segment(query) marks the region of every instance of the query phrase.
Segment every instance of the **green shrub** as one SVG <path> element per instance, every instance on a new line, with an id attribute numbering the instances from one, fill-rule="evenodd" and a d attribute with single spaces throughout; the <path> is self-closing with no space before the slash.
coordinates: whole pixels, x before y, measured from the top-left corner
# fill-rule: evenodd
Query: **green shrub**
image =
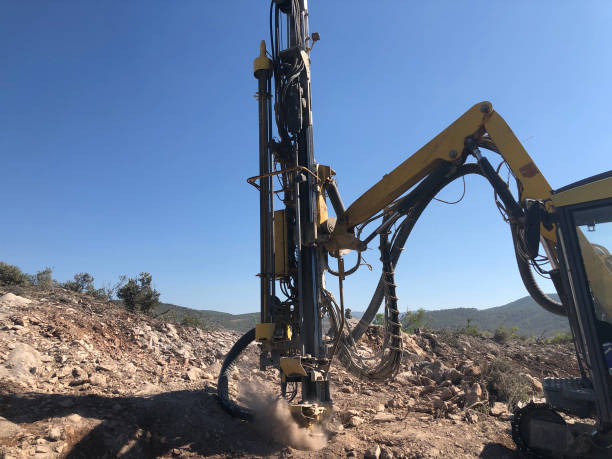
<path id="1" fill-rule="evenodd" d="M 553 337 L 549 338 L 539 339 L 537 342 L 541 344 L 560 344 L 573 343 L 573 335 L 569 332 L 561 333 L 563 332 L 555 332 Z"/>
<path id="2" fill-rule="evenodd" d="M 402 317 L 401 322 L 403 330 L 408 333 L 413 333 L 415 329 L 428 327 L 428 322 L 425 318 L 425 313 L 424 309 L 420 308 L 413 312 L 408 310 L 405 315 Z"/>
<path id="3" fill-rule="evenodd" d="M 127 309 L 133 311 L 141 311 L 147 313 L 151 312 L 159 302 L 160 293 L 152 288 L 152 277 L 150 273 L 142 272 L 137 279 L 133 278 L 129 278 L 117 291 L 117 297 L 122 300 Z"/>
<path id="4" fill-rule="evenodd" d="M 478 337 L 482 336 L 481 332 L 479 331 L 478 326 L 472 323 L 472 319 L 468 318 L 464 327 L 458 329 L 458 333 L 466 335 Z"/>
<path id="5" fill-rule="evenodd" d="M 42 289 L 47 290 L 51 289 L 56 285 L 52 277 L 52 267 L 47 267 L 43 270 L 39 271 L 33 276 L 32 283 Z"/>
<path id="6" fill-rule="evenodd" d="M 380 313 L 377 313 L 372 323 L 376 325 L 384 325 L 385 318 L 384 320 L 384 314 Z"/>
<path id="7" fill-rule="evenodd" d="M 93 286 L 94 278 L 88 273 L 78 273 L 74 275 L 73 280 L 66 281 L 61 285 L 65 288 L 72 291 L 81 293 L 82 292 L 94 290 L 94 284 Z"/>
<path id="8" fill-rule="evenodd" d="M 2 262 L 0 262 L 0 285 L 5 286 L 22 286 L 30 284 L 30 277 L 26 274 L 21 271 L 21 269 L 16 266 L 12 265 Z"/>
<path id="9" fill-rule="evenodd" d="M 183 326 L 202 329 L 205 330 L 210 330 L 212 327 L 210 323 L 202 318 L 194 314 L 187 314 L 182 317 L 181 324 Z"/>
<path id="10" fill-rule="evenodd" d="M 483 369 L 483 376 L 492 402 L 497 401 L 507 403 L 510 410 L 513 410 L 519 402 L 530 400 L 532 393 L 532 388 L 531 383 L 526 375 L 519 373 L 507 360 L 495 359 Z"/>
<path id="11" fill-rule="evenodd" d="M 493 336 L 493 340 L 500 344 L 504 344 L 508 342 L 508 341 L 512 339 L 517 338 L 518 334 L 518 327 L 514 326 L 509 330 L 503 325 L 500 325 L 495 331 Z"/>

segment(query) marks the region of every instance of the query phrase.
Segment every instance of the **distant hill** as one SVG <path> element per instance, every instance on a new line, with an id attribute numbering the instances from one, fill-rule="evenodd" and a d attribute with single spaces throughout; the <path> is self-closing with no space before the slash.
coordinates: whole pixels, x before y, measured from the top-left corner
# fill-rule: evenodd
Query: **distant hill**
<path id="1" fill-rule="evenodd" d="M 527 336 L 531 335 L 549 337 L 556 332 L 569 332 L 569 326 L 567 318 L 555 315 L 546 311 L 535 302 L 531 297 L 527 296 L 502 306 L 483 309 L 469 308 L 453 308 L 437 310 L 428 310 L 425 314 L 429 327 L 433 329 L 456 329 L 465 326 L 468 319 L 482 331 L 494 332 L 500 325 L 510 328 L 517 325 L 519 334 Z M 353 311 L 353 316 L 360 319 L 363 315 L 363 311 Z M 558 296 L 550 293 L 551 297 L 558 300 Z"/>
<path id="2" fill-rule="evenodd" d="M 235 315 L 228 313 L 211 310 L 197 310 L 167 303 L 160 303 L 152 314 L 155 315 L 162 315 L 175 322 L 181 323 L 186 316 L 194 316 L 200 319 L 205 323 L 217 327 L 224 328 L 241 332 L 245 332 L 254 327 L 259 320 L 260 315 L 259 312 L 255 313 L 248 313 Z"/>
<path id="3" fill-rule="evenodd" d="M 449 328 L 459 328 L 465 326 L 468 319 L 481 330 L 486 330 L 492 332 L 502 324 L 507 328 L 517 326 L 520 335 L 550 336 L 557 332 L 569 332 L 569 326 L 567 318 L 555 315 L 545 310 L 536 303 L 531 297 L 527 296 L 502 306 L 479 310 L 474 308 L 459 308 L 431 311 L 426 311 L 426 316 L 429 321 L 429 326 L 434 329 Z M 557 295 L 550 295 L 557 300 Z"/>
<path id="4" fill-rule="evenodd" d="M 460 308 L 426 311 L 426 317 L 429 327 L 433 329 L 449 328 L 453 329 L 460 328 L 466 325 L 468 319 L 482 331 L 494 332 L 496 328 L 503 324 L 507 329 L 517 325 L 519 334 L 527 336 L 532 335 L 550 337 L 556 332 L 569 332 L 569 326 L 566 318 L 549 313 L 542 308 L 530 297 L 525 297 L 505 305 L 486 309 L 466 308 Z M 163 314 L 180 324 L 186 315 L 195 316 L 212 326 L 225 328 L 241 332 L 245 332 L 252 328 L 259 320 L 259 312 L 240 314 L 236 315 L 212 310 L 198 310 L 161 302 L 154 312 L 154 315 Z M 364 312 L 353 312 L 354 317 L 360 318 Z M 557 299 L 557 295 L 550 295 Z"/>

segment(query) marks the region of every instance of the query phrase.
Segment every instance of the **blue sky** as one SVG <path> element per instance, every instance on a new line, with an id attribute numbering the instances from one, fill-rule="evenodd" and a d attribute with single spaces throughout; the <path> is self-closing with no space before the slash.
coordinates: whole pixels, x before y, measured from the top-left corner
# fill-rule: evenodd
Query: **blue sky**
<path id="1" fill-rule="evenodd" d="M 92 273 L 98 284 L 143 271 L 150 271 L 164 302 L 237 313 L 258 309 L 258 196 L 244 179 L 257 173 L 257 110 L 252 65 L 260 39 L 268 39 L 268 1 L 33 1 L 5 0 L 0 3 L 0 120 L 1 190 L 0 258 L 31 273 L 50 265 L 62 281 L 83 270 Z M 312 53 L 312 81 L 316 159 L 335 168 L 342 196 L 347 205 L 476 102 L 487 99 L 508 122 L 554 188 L 610 168 L 612 105 L 611 2 L 602 1 L 430 2 L 310 1 L 311 29 L 322 36 Z M 479 177 L 467 178 L 467 197 L 456 207 L 434 202 L 415 230 L 397 269 L 401 309 L 497 306 L 525 295 L 515 264 L 509 230 L 496 211 L 489 186 Z M 378 278 L 365 269 L 347 281 L 346 306 L 362 311 Z M 454 199 L 462 192 L 460 183 L 443 190 L 441 198 Z M 365 255 L 371 264 L 377 260 L 375 250 Z"/>

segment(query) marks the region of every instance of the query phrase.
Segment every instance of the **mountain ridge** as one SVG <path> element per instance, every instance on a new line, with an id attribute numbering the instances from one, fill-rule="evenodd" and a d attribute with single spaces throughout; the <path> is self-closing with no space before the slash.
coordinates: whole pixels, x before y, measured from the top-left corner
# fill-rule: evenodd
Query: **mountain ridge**
<path id="1" fill-rule="evenodd" d="M 569 325 L 567 319 L 548 312 L 542 308 L 530 297 L 526 296 L 503 305 L 483 309 L 469 308 L 453 308 L 425 311 L 425 319 L 428 327 L 434 329 L 456 329 L 465 326 L 469 318 L 471 325 L 477 326 L 479 330 L 493 332 L 502 325 L 508 328 L 516 326 L 520 335 L 530 335 L 548 337 L 558 332 L 569 332 Z M 236 314 L 208 309 L 194 309 L 168 303 L 160 303 L 153 313 L 157 316 L 171 314 L 173 321 L 180 323 L 185 320 L 196 318 L 206 325 L 214 327 L 221 327 L 241 332 L 245 332 L 252 328 L 259 320 L 259 312 Z M 364 313 L 354 312 L 354 316 L 358 318 Z M 557 295 L 550 295 L 557 300 Z"/>

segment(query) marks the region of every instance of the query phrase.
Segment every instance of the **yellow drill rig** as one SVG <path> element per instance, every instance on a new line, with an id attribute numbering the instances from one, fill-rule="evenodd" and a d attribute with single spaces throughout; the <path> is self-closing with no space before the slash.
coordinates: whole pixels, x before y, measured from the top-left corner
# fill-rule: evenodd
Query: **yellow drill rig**
<path id="1" fill-rule="evenodd" d="M 270 7 L 270 50 L 263 41 L 254 63 L 259 113 L 259 174 L 248 180 L 260 193 L 261 321 L 235 344 L 224 361 L 218 380 L 218 395 L 223 407 L 234 416 L 252 420 L 253 412 L 231 400 L 227 383 L 235 361 L 252 341 L 260 344 L 260 369 L 279 368 L 280 395 L 290 401 L 293 414 L 307 423 L 322 422 L 329 414 L 332 406 L 328 374 L 334 358 L 363 379 L 382 380 L 393 377 L 401 364 L 402 342 L 394 272 L 404 245 L 424 209 L 445 186 L 472 173 L 484 177 L 495 191 L 495 202 L 511 229 L 518 268 L 526 288 L 538 304 L 554 314 L 567 316 L 573 334 L 581 378 L 542 380 L 547 404 L 530 404 L 515 413 L 512 425 L 513 437 L 521 451 L 528 455 L 581 455 L 610 458 L 612 441 L 612 259 L 606 247 L 612 246 L 612 171 L 553 190 L 503 118 L 486 102 L 477 103 L 345 209 L 331 167 L 314 162 L 310 82 L 310 51 L 319 34 L 309 32 L 306 0 L 273 0 Z M 368 307 L 358 324 L 351 329 L 344 317 L 343 280 L 361 267 L 361 253 L 376 239 L 379 245 L 382 267 L 379 282 Z M 376 361 L 363 361 L 356 349 L 356 344 L 384 303 L 385 339 Z M 481 150 L 500 157 L 515 179 L 517 192 L 513 193 Z M 551 278 L 561 301 L 546 296 L 534 280 L 534 270 Z M 335 299 L 325 284 L 326 273 L 339 278 L 339 300 Z M 595 420 L 595 424 L 566 424 L 559 412 Z M 357 253 L 357 264 L 346 269 L 343 256 L 352 250 Z M 336 258 L 337 268 L 331 269 L 329 259 Z M 328 216 L 328 201 L 336 217 Z"/>

